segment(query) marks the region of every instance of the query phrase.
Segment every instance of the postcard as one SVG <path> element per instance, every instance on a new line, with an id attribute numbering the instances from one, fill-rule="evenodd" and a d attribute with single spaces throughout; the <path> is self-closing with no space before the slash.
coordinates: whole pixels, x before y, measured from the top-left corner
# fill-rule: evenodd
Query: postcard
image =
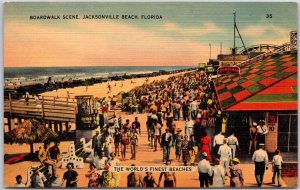
<path id="1" fill-rule="evenodd" d="M 201 187 L 228 188 L 276 188 L 281 187 L 296 188 L 298 184 L 298 146 L 297 55 L 298 51 L 297 36 L 297 4 L 292 2 L 5 2 L 4 8 L 4 188 L 11 188 L 152 188 L 197 188 Z"/>

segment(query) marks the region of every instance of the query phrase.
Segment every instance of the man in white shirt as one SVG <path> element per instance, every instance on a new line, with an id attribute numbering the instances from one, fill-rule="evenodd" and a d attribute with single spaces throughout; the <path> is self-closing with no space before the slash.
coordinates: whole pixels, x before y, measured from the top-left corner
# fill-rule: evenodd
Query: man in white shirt
<path id="1" fill-rule="evenodd" d="M 166 163 L 167 165 L 170 160 L 169 158 L 170 154 L 170 149 L 172 145 L 173 141 L 173 137 L 172 133 L 170 133 L 168 128 L 165 129 L 166 132 L 162 134 L 161 140 L 161 144 L 163 148 L 163 159 Z"/>
<path id="2" fill-rule="evenodd" d="M 197 115 L 198 104 L 195 98 L 194 98 L 190 105 L 191 115 L 192 119 L 195 120 Z"/>
<path id="3" fill-rule="evenodd" d="M 161 144 L 160 139 L 161 127 L 162 127 L 160 123 L 156 120 L 155 119 L 153 126 L 154 124 L 154 149 L 155 147 L 154 152 L 157 151 L 157 141 L 160 145 Z"/>
<path id="4" fill-rule="evenodd" d="M 228 146 L 231 148 L 232 152 L 232 159 L 236 157 L 236 150 L 239 145 L 237 137 L 235 137 L 234 131 L 227 139 L 228 141 Z"/>
<path id="5" fill-rule="evenodd" d="M 16 178 L 16 182 L 14 186 L 14 187 L 23 188 L 21 187 L 26 187 L 24 183 L 22 183 L 22 176 L 21 175 L 17 175 Z"/>
<path id="6" fill-rule="evenodd" d="M 281 187 L 280 181 L 281 175 L 281 166 L 283 162 L 283 160 L 280 154 L 280 150 L 279 152 L 278 148 L 275 152 L 275 157 L 274 155 L 272 163 L 273 167 L 273 171 L 272 184 L 275 184 L 275 177 L 277 174 L 278 187 Z"/>
<path id="7" fill-rule="evenodd" d="M 214 138 L 213 142 L 214 152 L 215 157 L 218 157 L 219 158 L 218 154 L 219 148 L 222 144 L 223 146 L 223 142 L 225 137 L 223 136 L 221 130 Z"/>
<path id="8" fill-rule="evenodd" d="M 226 173 L 229 166 L 229 163 L 232 158 L 231 148 L 227 145 L 227 140 L 225 137 L 223 140 L 223 145 L 219 147 L 218 155 L 220 155 L 220 165 L 224 167 L 224 169 L 225 173 Z"/>
<path id="9" fill-rule="evenodd" d="M 190 140 L 191 135 L 193 135 L 193 133 L 194 121 L 189 118 L 191 117 L 188 117 L 188 121 L 187 119 L 185 126 L 186 124 L 186 135 L 188 136 L 188 140 Z"/>
<path id="10" fill-rule="evenodd" d="M 208 189 L 209 185 L 208 181 L 209 179 L 209 173 L 211 173 L 211 169 L 212 169 L 210 164 L 208 160 L 205 158 L 207 158 L 207 154 L 208 153 L 204 152 L 202 154 L 202 159 L 198 164 L 199 179 L 200 183 L 200 187 L 204 187 L 204 184 Z"/>
<path id="11" fill-rule="evenodd" d="M 265 169 L 268 169 L 268 157 L 267 153 L 264 149 L 264 144 L 260 143 L 262 144 L 259 144 L 259 149 L 255 151 L 253 155 L 252 160 L 254 162 L 255 166 L 255 175 L 258 186 L 258 187 L 262 187 L 261 186 L 263 182 L 263 179 L 265 171 Z"/>
<path id="12" fill-rule="evenodd" d="M 260 120 L 259 123 L 259 125 L 257 127 L 258 136 L 257 139 L 258 143 L 257 141 L 258 144 L 263 143 L 264 145 L 265 141 L 265 135 L 269 132 L 268 128 L 265 124 L 264 120 Z"/>
<path id="13" fill-rule="evenodd" d="M 45 181 L 46 183 L 46 178 L 44 174 L 40 172 L 39 171 L 37 167 L 36 169 L 34 169 L 33 173 L 30 178 L 31 182 L 31 183 L 30 187 L 33 188 L 43 188 L 44 186 Z"/>

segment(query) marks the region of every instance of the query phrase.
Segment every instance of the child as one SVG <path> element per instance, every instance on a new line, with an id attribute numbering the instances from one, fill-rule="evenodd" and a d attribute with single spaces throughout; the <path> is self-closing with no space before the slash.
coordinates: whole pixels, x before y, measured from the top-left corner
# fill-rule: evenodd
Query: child
<path id="1" fill-rule="evenodd" d="M 281 187 L 280 181 L 281 173 L 281 166 L 283 162 L 282 158 L 280 154 L 280 150 L 277 149 L 275 152 L 275 154 L 273 158 L 272 164 L 273 168 L 273 171 L 272 184 L 275 184 L 275 177 L 277 174 L 278 186 L 279 187 Z"/>
<path id="2" fill-rule="evenodd" d="M 18 187 L 18 188 L 22 187 L 26 187 L 22 181 L 22 176 L 21 175 L 17 175 L 16 178 L 16 182 L 14 186 L 14 187 Z"/>

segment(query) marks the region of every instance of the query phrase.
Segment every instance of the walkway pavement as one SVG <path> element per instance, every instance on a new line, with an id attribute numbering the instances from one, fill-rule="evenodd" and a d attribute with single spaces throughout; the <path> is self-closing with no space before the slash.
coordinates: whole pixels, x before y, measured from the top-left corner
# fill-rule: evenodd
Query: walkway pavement
<path id="1" fill-rule="evenodd" d="M 122 117 L 124 123 L 127 118 L 132 122 L 135 116 L 139 116 L 139 121 L 141 121 L 142 133 L 139 139 L 139 144 L 137 150 L 137 160 L 130 160 L 131 155 L 130 153 L 130 149 L 127 150 L 126 160 L 121 162 L 121 166 L 129 166 L 134 163 L 137 166 L 160 166 L 164 165 L 162 162 L 162 152 L 163 151 L 159 150 L 155 153 L 148 144 L 147 137 L 146 124 L 146 114 L 140 114 L 128 115 L 124 114 L 123 119 Z M 15 176 L 18 174 L 22 174 L 24 183 L 26 181 L 27 173 L 27 168 L 34 165 L 39 165 L 39 162 L 22 162 L 11 165 L 6 165 L 4 171 L 4 183 L 6 187 L 12 187 L 15 182 Z M 199 188 L 198 172 L 188 172 L 176 173 L 177 183 L 177 187 L 186 188 Z M 243 160 L 240 165 L 242 169 L 246 187 L 258 188 L 257 187 L 254 175 L 254 164 L 243 164 Z M 84 169 L 76 169 L 79 175 L 78 187 L 87 187 L 88 180 L 85 176 L 86 172 L 87 174 L 89 164 L 85 163 Z M 272 181 L 272 173 L 271 168 L 265 172 L 264 183 L 262 187 L 271 188 L 276 188 L 276 186 L 269 183 Z M 181 166 L 184 164 L 180 161 L 176 161 L 174 149 L 171 149 L 172 166 Z M 125 173 L 121 173 L 120 187 L 127 187 L 127 177 L 128 173 L 123 172 Z M 62 153 L 68 149 L 68 145 L 63 142 L 60 146 Z M 177 127 L 184 129 L 184 123 L 185 122 L 181 121 L 176 122 Z M 66 170 L 58 168 L 57 171 L 61 178 Z M 225 187 L 230 187 L 229 183 L 230 181 L 227 176 Z M 159 173 L 154 172 L 153 175 L 158 181 Z M 282 181 L 282 187 L 287 187 L 287 185 Z M 144 177 L 146 173 L 140 173 L 141 176 Z M 161 182 L 161 186 L 163 185 Z"/>
<path id="2" fill-rule="evenodd" d="M 162 162 L 162 151 L 158 150 L 157 152 L 153 152 L 153 150 L 148 144 L 147 138 L 147 134 L 145 122 L 141 122 L 142 133 L 139 139 L 139 143 L 137 155 L 137 160 L 131 161 L 133 160 L 128 160 L 131 156 L 130 151 L 128 148 L 127 159 L 126 161 L 122 161 L 121 165 L 130 165 L 134 163 L 137 166 L 151 166 L 164 165 Z M 198 172 L 191 172 L 187 173 L 176 173 L 177 177 L 177 187 L 199 187 Z M 257 187 L 257 186 L 254 174 L 254 164 L 245 164 L 241 163 L 240 165 L 242 169 L 246 187 Z M 276 188 L 278 184 L 270 184 L 272 180 L 272 170 L 270 165 L 269 169 L 265 171 L 264 183 L 262 187 L 272 188 Z M 184 164 L 180 161 L 175 161 L 175 150 L 171 148 L 171 154 L 172 166 L 181 166 Z M 126 179 L 127 173 L 122 173 L 121 181 L 120 187 L 126 187 Z M 123 121 L 130 118 L 130 121 L 133 121 L 136 115 L 123 115 Z M 182 128 L 184 133 L 184 121 L 176 121 L 176 126 Z M 140 121 L 146 121 L 146 114 L 139 114 L 138 116 Z M 225 186 L 230 187 L 230 181 L 228 177 L 226 177 L 226 182 Z M 152 173 L 158 180 L 159 173 Z M 287 186 L 281 179 L 282 183 L 282 187 L 287 187 Z M 143 173 L 140 175 L 145 176 L 145 174 Z M 163 127 L 163 132 L 165 127 Z"/>

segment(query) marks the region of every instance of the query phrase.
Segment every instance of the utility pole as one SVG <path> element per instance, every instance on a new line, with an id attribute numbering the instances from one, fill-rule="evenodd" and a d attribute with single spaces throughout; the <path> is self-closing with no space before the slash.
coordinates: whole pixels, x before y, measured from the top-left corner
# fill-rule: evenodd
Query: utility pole
<path id="1" fill-rule="evenodd" d="M 236 12 L 234 11 L 233 15 L 234 13 L 234 37 L 233 35 L 234 39 L 234 43 L 233 52 L 232 50 L 233 56 L 234 64 L 235 66 L 235 52 L 236 54 L 235 50 L 236 52 L 235 47 L 236 49 L 235 44 L 235 38 L 236 24 Z"/>
<path id="2" fill-rule="evenodd" d="M 236 14 L 235 10 L 233 14 L 234 16 L 234 45 L 233 50 L 232 54 L 233 52 L 234 63 L 235 65 L 235 60 L 236 48 L 235 37 L 236 39 L 235 32 L 236 34 L 236 30 L 242 43 L 245 51 L 248 56 L 249 59 L 250 57 L 250 56 L 245 45 L 241 35 L 238 28 L 236 24 Z"/>
<path id="3" fill-rule="evenodd" d="M 211 59 L 211 44 L 209 44 L 210 50 L 210 55 L 209 59 Z"/>

